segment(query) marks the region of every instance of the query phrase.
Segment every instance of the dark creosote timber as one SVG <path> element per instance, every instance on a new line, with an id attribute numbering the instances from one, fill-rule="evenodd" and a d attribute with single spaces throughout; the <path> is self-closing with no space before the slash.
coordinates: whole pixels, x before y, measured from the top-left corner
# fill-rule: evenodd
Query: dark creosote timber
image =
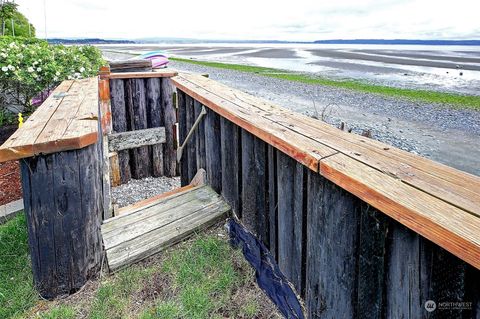
<path id="1" fill-rule="evenodd" d="M 102 156 L 99 143 L 80 149 L 28 158 L 21 160 L 22 183 L 29 238 L 29 242 L 35 285 L 42 297 L 48 299 L 63 295 L 67 295 L 79 290 L 84 284 L 98 272 L 100 265 L 102 250 L 100 231 L 100 224 L 103 211 L 101 173 Z"/>
<path id="2" fill-rule="evenodd" d="M 191 172 L 189 166 L 206 169 L 209 184 L 222 194 L 243 226 L 257 237 L 275 259 L 280 269 L 304 301 L 307 318 L 480 318 L 479 302 L 480 290 L 478 270 L 394 220 L 295 160 L 268 143 L 207 107 L 207 115 L 204 122 L 195 132 L 195 151 L 187 152 L 188 160 L 182 157 L 182 179 L 186 184 Z M 187 112 L 191 111 L 188 94 L 179 90 L 179 129 L 181 138 L 187 135 L 191 120 Z M 431 313 L 426 311 L 424 303 L 431 299 L 439 306 L 443 302 L 466 302 L 466 309 L 444 309 Z M 205 100 L 197 101 L 193 98 L 193 114 L 196 119 Z"/>

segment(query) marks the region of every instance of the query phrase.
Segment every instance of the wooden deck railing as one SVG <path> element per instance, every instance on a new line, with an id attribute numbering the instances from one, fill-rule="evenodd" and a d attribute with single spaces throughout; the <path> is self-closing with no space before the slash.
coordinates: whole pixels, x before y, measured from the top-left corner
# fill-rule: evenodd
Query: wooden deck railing
<path id="1" fill-rule="evenodd" d="M 344 132 L 312 118 L 295 113 L 201 76 L 181 73 L 171 79 L 178 91 L 180 142 L 184 140 L 203 105 L 209 108 L 205 121 L 196 131 L 194 140 L 189 143 L 181 162 L 182 183 L 186 185 L 198 168 L 205 168 L 211 185 L 225 197 L 242 223 L 262 240 L 275 256 L 281 268 L 305 300 L 310 317 L 365 317 L 418 318 L 426 316 L 424 304 L 429 299 L 437 301 L 470 301 L 478 306 L 478 285 L 480 262 L 480 178 L 361 136 Z M 462 311 L 456 310 L 449 313 L 457 316 Z"/>

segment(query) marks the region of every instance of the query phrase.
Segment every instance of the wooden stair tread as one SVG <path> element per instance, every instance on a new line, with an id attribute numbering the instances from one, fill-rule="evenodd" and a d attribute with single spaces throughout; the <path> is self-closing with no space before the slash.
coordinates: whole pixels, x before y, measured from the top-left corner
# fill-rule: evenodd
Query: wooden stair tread
<path id="1" fill-rule="evenodd" d="M 226 215 L 230 207 L 215 191 L 208 186 L 199 186 L 173 195 L 147 205 L 143 208 L 137 208 L 126 214 L 107 222 L 102 225 L 102 234 L 109 267 L 113 271 L 159 252 L 169 246 L 182 240 L 197 231 L 213 224 Z"/>

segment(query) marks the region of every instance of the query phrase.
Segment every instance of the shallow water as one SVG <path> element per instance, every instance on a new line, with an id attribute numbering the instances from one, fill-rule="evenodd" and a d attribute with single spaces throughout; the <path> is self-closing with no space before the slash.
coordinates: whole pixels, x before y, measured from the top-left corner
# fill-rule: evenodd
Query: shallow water
<path id="1" fill-rule="evenodd" d="M 216 44 L 162 44 L 108 45 L 101 48 L 134 53 L 142 53 L 152 50 L 163 50 L 169 55 L 200 60 L 217 61 L 261 66 L 316 74 L 333 78 L 342 78 L 359 79 L 374 83 L 406 88 L 416 88 L 475 95 L 480 95 L 480 46 L 439 46 L 395 45 L 340 45 L 318 44 Z"/>

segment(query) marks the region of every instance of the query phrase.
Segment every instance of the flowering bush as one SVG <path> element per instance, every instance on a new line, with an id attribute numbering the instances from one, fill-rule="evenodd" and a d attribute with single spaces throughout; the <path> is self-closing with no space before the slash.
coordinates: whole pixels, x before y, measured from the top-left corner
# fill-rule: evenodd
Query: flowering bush
<path id="1" fill-rule="evenodd" d="M 31 110 L 31 99 L 40 93 L 49 90 L 65 79 L 76 79 L 94 76 L 98 73 L 98 68 L 104 64 L 101 53 L 97 48 L 90 46 L 74 46 L 50 45 L 45 41 L 29 38 L 0 37 L 0 91 L 4 94 L 0 94 L 0 109 L 12 104 L 20 105 L 27 108 L 27 112 Z"/>

